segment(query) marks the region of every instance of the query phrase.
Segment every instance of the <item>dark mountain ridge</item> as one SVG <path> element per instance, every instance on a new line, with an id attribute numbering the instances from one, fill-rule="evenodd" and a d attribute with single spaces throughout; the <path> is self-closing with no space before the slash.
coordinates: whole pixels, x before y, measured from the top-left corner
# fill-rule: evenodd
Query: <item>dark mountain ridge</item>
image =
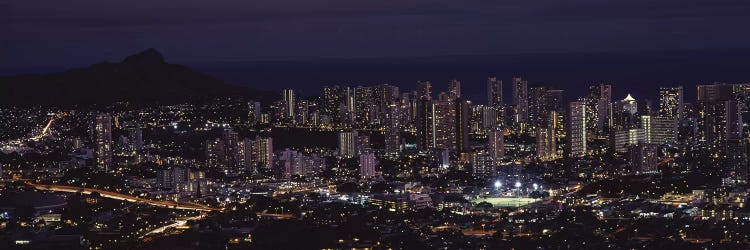
<path id="1" fill-rule="evenodd" d="M 97 63 L 85 68 L 74 69 L 60 73 L 46 74 L 36 74 L 0 77 L 0 104 L 5 106 L 52 105 L 64 106 L 71 105 L 106 104 L 123 101 L 138 104 L 169 104 L 200 101 L 218 97 L 243 97 L 256 100 L 267 101 L 275 98 L 275 94 L 239 86 L 230 85 L 209 75 L 197 72 L 181 65 L 167 63 L 156 49 L 149 49 L 129 57 L 118 63 L 107 62 Z"/>

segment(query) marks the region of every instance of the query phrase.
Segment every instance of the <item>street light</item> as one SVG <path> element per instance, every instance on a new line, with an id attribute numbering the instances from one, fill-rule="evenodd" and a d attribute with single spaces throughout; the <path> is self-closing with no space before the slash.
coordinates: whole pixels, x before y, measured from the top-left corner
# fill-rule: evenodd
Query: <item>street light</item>
<path id="1" fill-rule="evenodd" d="M 515 184 L 516 189 L 517 188 L 520 188 L 521 186 L 521 184 L 518 180 Z"/>
<path id="2" fill-rule="evenodd" d="M 502 187 L 502 183 L 498 180 L 497 179 L 494 183 L 494 187 L 497 189 L 500 189 L 498 188 Z"/>
<path id="3" fill-rule="evenodd" d="M 536 191 L 538 188 L 539 187 L 538 184 L 534 183 L 533 186 L 534 190 Z"/>

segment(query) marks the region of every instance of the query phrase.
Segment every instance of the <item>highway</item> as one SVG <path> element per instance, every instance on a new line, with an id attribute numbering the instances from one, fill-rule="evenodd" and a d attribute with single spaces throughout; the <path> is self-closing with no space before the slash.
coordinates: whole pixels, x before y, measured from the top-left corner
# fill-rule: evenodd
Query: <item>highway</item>
<path id="1" fill-rule="evenodd" d="M 177 209 L 199 211 L 219 211 L 223 209 L 213 208 L 198 204 L 193 204 L 181 203 L 170 201 L 157 201 L 114 192 L 104 190 L 71 186 L 48 184 L 38 184 L 29 182 L 25 182 L 26 185 L 33 187 L 39 190 L 77 193 L 90 194 L 94 192 L 99 193 L 102 197 L 139 203 L 143 203 L 156 206 Z"/>
<path id="2" fill-rule="evenodd" d="M 205 217 L 205 215 L 199 215 L 199 216 L 177 219 L 172 223 L 155 229 L 148 232 L 142 236 L 140 237 L 143 238 L 149 236 L 153 234 L 159 234 L 164 232 L 168 229 L 180 226 L 182 226 L 186 225 L 188 221 L 195 220 L 199 220 Z"/>

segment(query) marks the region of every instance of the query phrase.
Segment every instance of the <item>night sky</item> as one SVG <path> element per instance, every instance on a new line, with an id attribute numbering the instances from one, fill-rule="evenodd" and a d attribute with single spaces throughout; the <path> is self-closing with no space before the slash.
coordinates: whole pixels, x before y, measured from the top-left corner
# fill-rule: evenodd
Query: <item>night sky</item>
<path id="1" fill-rule="evenodd" d="M 313 60 L 324 58 L 356 58 L 578 52 L 642 51 L 692 49 L 729 49 L 750 47 L 750 2 L 746 0 L 530 0 L 518 1 L 496 0 L 380 0 L 187 0 L 173 1 L 159 0 L 137 1 L 69 0 L 11 0 L 0 4 L 0 68 L 59 67 L 81 66 L 100 61 L 116 61 L 127 55 L 152 47 L 162 51 L 170 62 L 193 63 L 232 61 Z"/>

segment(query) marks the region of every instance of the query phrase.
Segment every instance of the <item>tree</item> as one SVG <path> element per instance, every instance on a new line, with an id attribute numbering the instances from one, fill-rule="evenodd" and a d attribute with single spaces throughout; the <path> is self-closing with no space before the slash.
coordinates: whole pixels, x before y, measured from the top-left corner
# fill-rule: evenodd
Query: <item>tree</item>
<path id="1" fill-rule="evenodd" d="M 476 208 L 484 210 L 490 210 L 494 207 L 493 206 L 491 203 L 485 201 L 478 203 L 476 206 Z"/>

